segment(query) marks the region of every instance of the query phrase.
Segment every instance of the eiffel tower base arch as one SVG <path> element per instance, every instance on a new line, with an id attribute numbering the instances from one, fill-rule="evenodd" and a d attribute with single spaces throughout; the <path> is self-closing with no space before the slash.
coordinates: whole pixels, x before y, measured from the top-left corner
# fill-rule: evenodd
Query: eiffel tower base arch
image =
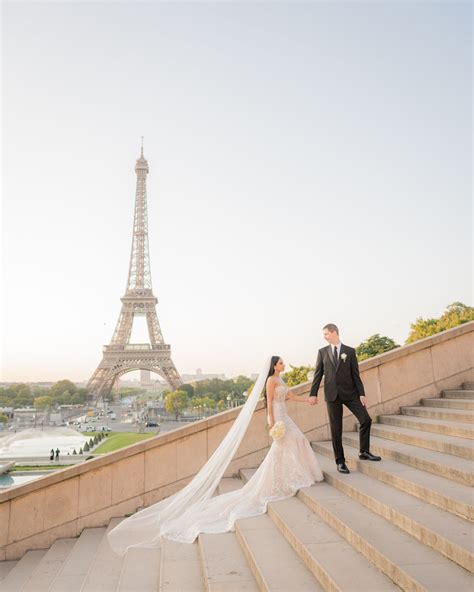
<path id="1" fill-rule="evenodd" d="M 156 373 L 164 379 L 174 391 L 181 385 L 182 381 L 171 358 L 169 345 L 163 345 L 141 348 L 137 345 L 119 346 L 105 346 L 103 358 L 87 385 L 88 394 L 87 398 L 89 402 L 108 396 L 112 390 L 115 381 L 123 374 L 136 370 L 147 370 Z"/>

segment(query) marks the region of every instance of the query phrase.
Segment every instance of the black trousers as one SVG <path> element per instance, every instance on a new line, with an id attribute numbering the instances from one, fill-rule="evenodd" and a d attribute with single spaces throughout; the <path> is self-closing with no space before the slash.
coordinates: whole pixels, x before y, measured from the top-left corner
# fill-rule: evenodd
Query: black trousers
<path id="1" fill-rule="evenodd" d="M 369 452 L 371 418 L 366 408 L 361 402 L 359 397 L 352 400 L 342 401 L 338 394 L 335 401 L 326 401 L 330 425 L 333 449 L 336 463 L 345 462 L 344 452 L 342 442 L 343 408 L 343 404 L 347 406 L 357 419 L 360 425 L 359 433 L 360 447 L 360 452 Z"/>

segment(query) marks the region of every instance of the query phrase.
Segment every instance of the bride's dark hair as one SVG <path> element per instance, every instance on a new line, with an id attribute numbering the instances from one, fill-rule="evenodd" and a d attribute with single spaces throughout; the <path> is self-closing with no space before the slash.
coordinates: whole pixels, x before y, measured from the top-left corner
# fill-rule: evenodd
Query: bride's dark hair
<path id="1" fill-rule="evenodd" d="M 269 372 L 267 376 L 265 384 L 264 393 L 265 407 L 267 407 L 267 398 L 266 387 L 266 383 L 269 377 L 273 376 L 275 372 L 275 366 L 281 358 L 279 357 L 281 356 L 273 355 L 271 359 L 270 367 Z"/>

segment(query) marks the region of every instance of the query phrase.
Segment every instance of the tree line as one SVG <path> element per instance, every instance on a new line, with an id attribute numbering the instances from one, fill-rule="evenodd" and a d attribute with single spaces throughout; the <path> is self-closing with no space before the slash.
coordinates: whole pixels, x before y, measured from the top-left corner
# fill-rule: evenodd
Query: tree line
<path id="1" fill-rule="evenodd" d="M 237 378 L 225 380 L 214 378 L 183 385 L 176 391 L 163 393 L 166 411 L 178 418 L 186 409 L 198 411 L 204 415 L 225 410 L 231 404 L 233 406 L 242 404 L 245 400 L 245 392 L 252 388 L 254 381 L 247 376 L 238 376 Z M 55 383 L 50 388 L 36 387 L 22 383 L 0 388 L 0 407 L 33 407 L 40 409 L 67 404 L 85 404 L 87 389 L 78 387 L 65 378 Z M 411 324 L 405 345 L 467 322 L 474 320 L 474 307 L 468 306 L 460 302 L 454 302 L 448 306 L 439 318 L 425 318 L 419 317 Z M 357 355 L 359 362 L 401 346 L 391 338 L 378 333 L 371 336 L 356 347 Z M 315 368 L 310 365 L 291 366 L 291 370 L 287 371 L 283 377 L 289 386 L 294 386 L 308 380 L 307 374 Z M 120 398 L 145 393 L 144 389 L 130 388 L 122 388 L 119 392 Z M 7 416 L 0 413 L 0 422 L 7 422 Z"/>

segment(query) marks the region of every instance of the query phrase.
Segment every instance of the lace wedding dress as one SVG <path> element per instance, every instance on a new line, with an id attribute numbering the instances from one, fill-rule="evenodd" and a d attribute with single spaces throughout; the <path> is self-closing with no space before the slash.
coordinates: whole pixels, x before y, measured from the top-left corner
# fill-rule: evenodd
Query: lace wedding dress
<path id="1" fill-rule="evenodd" d="M 313 451 L 307 439 L 288 415 L 285 401 L 288 388 L 282 381 L 274 388 L 273 411 L 275 421 L 282 421 L 285 426 L 285 435 L 280 439 L 274 440 L 265 458 L 250 480 L 240 489 L 216 496 L 211 497 L 241 439 L 251 416 L 267 374 L 266 370 L 261 373 L 254 390 L 247 401 L 234 424 L 222 443 L 190 484 L 181 491 L 126 518 L 107 533 L 110 545 L 117 554 L 124 554 L 130 547 L 158 547 L 162 537 L 179 542 L 192 543 L 200 533 L 222 533 L 234 530 L 235 521 L 241 518 L 256 516 L 266 512 L 268 503 L 292 496 L 301 488 L 323 480 L 323 475 Z"/>
<path id="2" fill-rule="evenodd" d="M 278 440 L 274 440 L 266 457 L 248 482 L 240 489 L 217 496 L 205 501 L 198 507 L 194 506 L 183 513 L 179 519 L 174 520 L 162 529 L 162 535 L 176 541 L 189 543 L 193 542 L 199 533 L 221 533 L 234 530 L 234 522 L 240 518 L 256 516 L 265 513 L 269 502 L 286 498 L 295 494 L 300 488 L 312 485 L 316 481 L 323 481 L 323 475 L 315 455 L 307 439 L 287 413 L 285 400 L 288 388 L 283 382 L 275 387 L 273 402 L 274 420 L 283 422 L 285 426 L 285 436 Z"/>

